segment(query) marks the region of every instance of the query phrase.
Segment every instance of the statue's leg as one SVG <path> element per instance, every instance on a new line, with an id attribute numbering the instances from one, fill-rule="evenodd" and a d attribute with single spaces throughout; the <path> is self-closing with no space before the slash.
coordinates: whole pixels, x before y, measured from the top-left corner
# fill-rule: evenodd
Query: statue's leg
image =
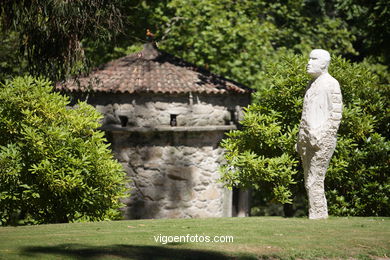
<path id="1" fill-rule="evenodd" d="M 324 183 L 326 172 L 332 155 L 335 147 L 335 144 L 329 142 L 333 140 L 328 140 L 327 145 L 316 151 L 313 151 L 308 164 L 307 174 L 305 170 L 305 186 L 307 191 L 309 202 L 309 219 L 323 219 L 328 217 L 327 201 L 325 196 Z"/>
<path id="2" fill-rule="evenodd" d="M 324 182 L 326 170 L 319 162 L 318 164 L 319 158 L 319 154 L 317 154 L 322 152 L 317 150 L 316 154 L 312 157 L 312 163 L 308 172 L 307 178 L 305 182 L 305 186 L 307 191 L 309 203 L 309 219 L 323 219 L 328 217 L 327 204 L 324 188 Z"/>
<path id="3" fill-rule="evenodd" d="M 321 151 L 315 151 L 311 149 L 307 149 L 305 158 L 302 158 L 303 163 L 304 173 L 305 187 L 307 192 L 309 205 L 309 219 L 327 218 L 327 211 L 326 200 L 324 195 L 323 178 L 320 177 L 320 170 L 317 164 L 318 159 L 318 153 Z M 326 215 L 323 213 L 326 212 Z"/>

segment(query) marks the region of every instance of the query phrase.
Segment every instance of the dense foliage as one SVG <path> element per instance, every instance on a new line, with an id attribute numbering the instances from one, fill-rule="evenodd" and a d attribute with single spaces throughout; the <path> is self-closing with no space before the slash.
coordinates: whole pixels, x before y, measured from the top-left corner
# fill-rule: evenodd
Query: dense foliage
<path id="1" fill-rule="evenodd" d="M 18 39 L 18 45 L 11 41 L 14 53 L 19 51 L 19 57 L 27 55 L 29 62 L 28 70 L 33 73 L 42 72 L 54 79 L 60 79 L 67 73 L 76 73 L 81 69 L 91 68 L 130 52 L 134 49 L 133 45 L 139 45 L 145 41 L 145 32 L 148 27 L 155 33 L 161 47 L 196 64 L 208 67 L 215 72 L 252 86 L 261 79 L 261 69 L 276 55 L 275 51 L 285 47 L 297 53 L 306 53 L 313 47 L 327 49 L 356 61 L 366 60 L 375 72 L 379 70 L 388 75 L 386 68 L 389 64 L 389 45 L 387 36 L 390 32 L 390 9 L 386 0 L 371 1 L 347 0 L 326 1 L 318 0 L 271 1 L 267 0 L 244 0 L 240 1 L 220 0 L 188 1 L 170 0 L 138 0 L 92 1 L 88 0 L 76 1 L 8 1 L 4 1 L 0 9 L 1 27 Z M 14 63 L 14 59 L 9 56 L 8 63 Z M 5 35 L 3 42 L 10 42 Z M 0 63 L 0 76 L 3 68 Z M 384 75 L 388 82 L 389 77 Z"/>
<path id="2" fill-rule="evenodd" d="M 215 72 L 256 88 L 260 88 L 259 83 L 262 82 L 264 65 L 269 63 L 287 48 L 292 51 L 305 53 L 314 47 L 334 50 L 338 54 L 352 54 L 356 52 L 352 45 L 353 36 L 348 30 L 346 24 L 337 18 L 331 19 L 322 13 L 314 7 L 310 9 L 306 1 L 302 0 L 296 1 L 275 1 L 249 1 L 211 0 L 201 1 L 191 0 L 184 2 L 177 0 L 171 0 L 168 6 L 174 15 L 166 15 L 161 18 L 169 26 L 161 33 L 166 34 L 162 45 L 165 49 L 201 66 L 205 66 Z"/>
<path id="3" fill-rule="evenodd" d="M 95 40 L 103 39 L 108 40 L 117 32 L 121 29 L 121 19 L 120 12 L 118 8 L 120 1 L 104 0 L 81 0 L 77 1 L 55 0 L 39 0 L 35 1 L 25 0 L 16 1 L 10 0 L 2 0 L 0 9 L 1 27 L 9 32 L 17 33 L 19 42 L 18 47 L 14 52 L 19 49 L 19 55 L 26 57 L 29 72 L 36 75 L 42 74 L 53 79 L 59 79 L 72 72 L 74 73 L 83 68 L 85 64 L 85 56 L 81 41 L 87 38 L 92 38 Z"/>
<path id="4" fill-rule="evenodd" d="M 31 223 L 47 223 L 110 219 L 118 217 L 119 200 L 125 193 L 125 179 L 123 170 L 120 164 L 114 160 L 101 131 L 96 130 L 99 126 L 100 115 L 93 107 L 80 102 L 75 109 L 67 109 L 68 99 L 57 93 L 52 93 L 51 83 L 46 80 L 29 77 L 19 77 L 0 86 L 0 225 Z"/>
<path id="5" fill-rule="evenodd" d="M 227 149 L 226 158 L 229 165 L 222 168 L 224 174 L 223 179 L 233 186 L 253 187 L 261 191 L 261 195 L 284 203 L 291 202 L 291 194 L 303 193 L 303 171 L 298 163 L 299 157 L 294 148 L 296 141 L 303 102 L 304 92 L 309 79 L 305 72 L 306 59 L 302 56 L 294 55 L 287 55 L 278 62 L 269 64 L 266 70 L 268 88 L 255 94 L 255 102 L 246 111 L 242 130 L 231 131 L 221 145 Z M 362 65 L 352 64 L 337 56 L 332 62 L 330 72 L 340 83 L 342 89 L 344 106 L 343 117 L 338 136 L 338 143 L 327 174 L 326 189 L 330 214 L 339 215 L 390 215 L 390 182 L 388 157 L 390 149 L 389 130 L 389 111 L 390 89 L 379 84 L 378 78 Z"/>
<path id="6" fill-rule="evenodd" d="M 355 36 L 354 45 L 359 52 L 360 59 L 370 57 L 389 65 L 390 63 L 390 38 L 388 37 L 390 34 L 390 15 L 389 2 L 385 0 L 367 1 L 351 0 L 337 0 L 330 4 L 328 4 L 332 9 L 328 11 L 333 12 L 347 23 L 351 33 Z"/>

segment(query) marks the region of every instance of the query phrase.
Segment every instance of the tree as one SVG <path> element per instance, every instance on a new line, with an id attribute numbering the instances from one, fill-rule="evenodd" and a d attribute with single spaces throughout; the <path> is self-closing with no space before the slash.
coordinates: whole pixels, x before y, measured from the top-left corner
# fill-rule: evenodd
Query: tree
<path id="1" fill-rule="evenodd" d="M 61 79 L 68 73 L 75 74 L 106 62 L 135 50 L 132 45 L 138 45 L 145 41 L 145 31 L 149 28 L 156 34 L 162 48 L 198 65 L 209 67 L 214 72 L 252 86 L 263 79 L 261 72 L 264 65 L 273 59 L 277 50 L 287 48 L 296 53 L 307 53 L 312 47 L 328 49 L 334 53 L 357 60 L 367 58 L 367 64 L 382 62 L 382 66 L 372 66 L 372 71 L 381 70 L 387 82 L 388 51 L 387 42 L 389 9 L 385 0 L 366 2 L 356 0 L 340 1 L 305 0 L 291 1 L 269 1 L 265 0 L 253 1 L 246 0 L 240 1 L 217 0 L 193 1 L 165 0 L 161 1 L 143 0 L 53 1 L 15 1 L 7 0 L 2 2 L 0 13 L 6 30 L 12 29 L 20 34 L 21 53 L 29 57 L 30 71 L 36 74 L 43 73 L 54 79 Z"/>
<path id="2" fill-rule="evenodd" d="M 81 44 L 82 40 L 88 38 L 108 40 L 121 30 L 121 16 L 118 7 L 120 1 L 98 0 L 93 1 L 89 0 L 69 1 L 65 0 L 34 0 L 36 1 L 24 0 L 17 1 L 9 0 L 3 0 L 1 4 L 0 13 L 2 26 L 5 30 L 18 32 L 20 50 L 19 54 L 27 58 L 29 72 L 35 75 L 44 75 L 54 80 L 61 79 L 72 73 L 77 73 L 85 67 L 85 57 L 83 48 Z"/>
<path id="3" fill-rule="evenodd" d="M 18 38 L 18 33 L 13 31 L 5 32 L 2 27 L 2 23 L 0 21 L 0 82 L 1 82 L 12 75 L 18 74 L 26 69 L 26 65 L 23 59 L 18 55 L 16 51 L 19 45 Z"/>
<path id="4" fill-rule="evenodd" d="M 346 21 L 351 31 L 356 38 L 353 43 L 354 47 L 359 51 L 357 59 L 361 60 L 365 58 L 370 57 L 376 61 L 390 66 L 390 41 L 388 36 L 390 33 L 390 10 L 388 1 L 384 0 L 369 1 L 349 0 L 337 0 L 333 2 L 331 7 L 334 13 L 339 17 Z"/>
<path id="5" fill-rule="evenodd" d="M 108 41 L 98 41 L 94 38 L 87 38 L 82 41 L 89 68 L 93 68 L 112 60 L 124 56 L 142 49 L 142 43 L 146 43 L 146 30 L 149 29 L 154 32 L 156 32 L 163 27 L 160 18 L 162 16 L 171 16 L 170 11 L 167 7 L 169 0 L 162 0 L 158 1 L 150 0 L 120 0 L 117 6 L 121 13 L 122 30 L 115 37 Z"/>
<path id="6" fill-rule="evenodd" d="M 242 121 L 243 129 L 230 132 L 221 145 L 227 150 L 226 156 L 227 165 L 222 168 L 223 179 L 230 186 L 254 187 L 269 201 L 273 199 L 283 203 L 291 203 L 291 196 L 304 192 L 303 185 L 303 172 L 294 148 L 302 109 L 304 92 L 309 79 L 304 70 L 306 62 L 304 57 L 290 54 L 266 67 L 267 88 L 256 93 L 254 103 L 246 110 L 244 120 Z M 336 215 L 390 215 L 390 182 L 388 156 L 390 150 L 389 131 L 389 89 L 379 84 L 378 77 L 370 72 L 363 64 L 352 64 L 337 56 L 332 62 L 330 72 L 340 83 L 342 89 L 344 106 L 342 120 L 338 136 L 338 143 L 328 171 L 325 185 L 330 213 Z"/>
<path id="7" fill-rule="evenodd" d="M 51 83 L 47 80 L 28 77 L 19 77 L 0 85 L 0 224 L 5 225 L 14 223 L 16 218 L 19 224 L 28 223 L 52 223 L 88 220 L 92 221 L 116 218 L 120 215 L 117 209 L 121 206 L 119 199 L 125 195 L 125 175 L 121 165 L 114 160 L 102 132 L 97 130 L 101 116 L 93 107 L 81 102 L 73 109 L 65 108 L 69 102 L 68 98 L 52 92 Z"/>
<path id="8" fill-rule="evenodd" d="M 241 1 L 218 0 L 194 1 L 196 0 L 184 1 L 172 0 L 167 5 L 168 9 L 160 15 L 161 24 L 166 24 L 158 30 L 158 35 L 162 40 L 160 46 L 169 52 L 179 55 L 189 61 L 208 68 L 214 72 L 222 75 L 257 89 L 262 89 L 259 83 L 264 80 L 263 70 L 265 65 L 275 59 L 280 53 L 284 54 L 288 48 L 291 52 L 305 53 L 314 47 L 334 50 L 334 53 L 341 54 L 356 53 L 352 46 L 353 37 L 344 22 L 337 18 L 331 19 L 307 1 L 302 0 L 296 1 L 251 1 L 247 0 Z"/>

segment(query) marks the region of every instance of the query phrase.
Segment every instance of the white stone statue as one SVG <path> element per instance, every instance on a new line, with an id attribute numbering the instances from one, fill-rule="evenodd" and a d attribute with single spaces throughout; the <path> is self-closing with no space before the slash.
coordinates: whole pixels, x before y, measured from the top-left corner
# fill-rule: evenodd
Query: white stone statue
<path id="1" fill-rule="evenodd" d="M 297 145 L 297 151 L 300 155 L 302 160 L 304 170 L 305 186 L 308 195 L 309 205 L 309 219 L 322 219 L 328 217 L 327 205 L 324 188 L 325 175 L 332 155 L 336 146 L 336 137 L 342 115 L 342 97 L 338 81 L 331 76 L 328 72 L 328 68 L 330 61 L 330 53 L 321 49 L 315 49 L 311 52 L 307 67 L 307 71 L 313 78 L 308 87 L 305 94 L 302 114 Z"/>

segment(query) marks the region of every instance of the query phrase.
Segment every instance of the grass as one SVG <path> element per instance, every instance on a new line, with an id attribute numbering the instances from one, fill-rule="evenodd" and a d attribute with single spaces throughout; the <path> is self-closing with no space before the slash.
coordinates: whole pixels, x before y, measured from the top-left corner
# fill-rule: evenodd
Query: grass
<path id="1" fill-rule="evenodd" d="M 139 220 L 90 223 L 56 224 L 33 226 L 7 227 L 0 227 L 0 259 L 137 259 L 292 259 L 389 259 L 390 253 L 390 218 L 333 218 L 315 221 L 301 218 L 259 217 L 245 218 L 184 219 Z M 186 243 L 182 242 L 162 244 L 155 241 L 154 236 L 186 235 L 211 236 L 234 236 L 234 243 Z"/>

